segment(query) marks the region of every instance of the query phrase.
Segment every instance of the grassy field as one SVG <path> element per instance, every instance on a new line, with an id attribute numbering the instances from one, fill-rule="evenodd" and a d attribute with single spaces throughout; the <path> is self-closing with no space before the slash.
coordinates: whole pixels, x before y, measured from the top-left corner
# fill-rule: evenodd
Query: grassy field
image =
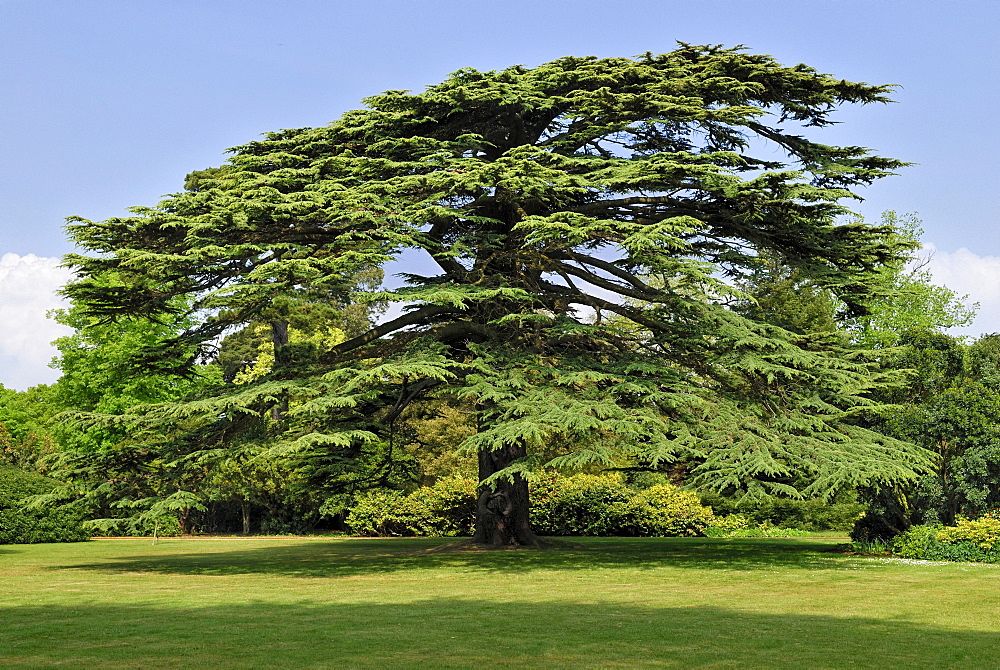
<path id="1" fill-rule="evenodd" d="M 435 539 L 222 539 L 106 540 L 60 545 L 0 546 L 0 668 L 305 668 L 488 667 L 872 668 L 1000 668 L 1000 566 L 916 563 L 840 555 L 827 551 L 837 540 L 822 538 L 772 540 L 587 538 L 560 550 L 500 552 L 427 552 L 447 541 Z"/>

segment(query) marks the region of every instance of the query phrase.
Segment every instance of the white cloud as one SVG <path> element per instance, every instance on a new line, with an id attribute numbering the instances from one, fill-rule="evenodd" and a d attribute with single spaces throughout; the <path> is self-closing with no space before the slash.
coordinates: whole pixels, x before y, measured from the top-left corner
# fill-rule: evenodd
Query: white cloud
<path id="1" fill-rule="evenodd" d="M 72 277 L 68 269 L 58 267 L 60 259 L 8 253 L 0 256 L 0 381 L 5 387 L 22 390 L 34 385 L 53 382 L 58 378 L 59 372 L 46 367 L 56 352 L 50 342 L 72 331 L 68 327 L 62 326 L 47 318 L 46 313 L 50 310 L 66 306 L 66 302 L 55 293 Z"/>
<path id="2" fill-rule="evenodd" d="M 956 330 L 956 334 L 975 335 L 1000 332 L 1000 256 L 980 256 L 964 247 L 952 252 L 943 252 L 928 244 L 925 248 L 932 252 L 928 266 L 936 283 L 946 286 L 960 295 L 968 295 L 970 301 L 979 303 L 980 307 L 974 322 L 968 327 Z"/>

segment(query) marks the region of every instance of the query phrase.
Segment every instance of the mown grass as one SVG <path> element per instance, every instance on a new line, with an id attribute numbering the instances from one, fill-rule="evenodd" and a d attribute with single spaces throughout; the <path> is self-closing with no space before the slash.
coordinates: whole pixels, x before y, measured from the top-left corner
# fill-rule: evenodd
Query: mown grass
<path id="1" fill-rule="evenodd" d="M 492 552 L 427 552 L 447 539 L 165 539 L 153 547 L 148 540 L 104 540 L 71 545 L 0 546 L 0 668 L 336 668 L 457 667 L 902 668 L 1000 668 L 1000 566 L 961 564 L 915 564 L 829 553 L 834 539 L 638 539 L 586 538 L 556 550 Z"/>

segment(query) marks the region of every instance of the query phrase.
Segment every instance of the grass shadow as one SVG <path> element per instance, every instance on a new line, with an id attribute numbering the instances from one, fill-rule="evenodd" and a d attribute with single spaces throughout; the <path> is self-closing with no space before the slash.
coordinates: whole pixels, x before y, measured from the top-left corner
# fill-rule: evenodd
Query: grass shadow
<path id="1" fill-rule="evenodd" d="M 68 663 L 73 667 L 130 668 L 392 668 L 424 665 L 437 668 L 489 667 L 546 667 L 815 668 L 997 668 L 1000 633 L 952 629 L 891 619 L 755 613 L 711 606 L 669 607 L 577 602 L 513 602 L 499 598 L 495 600 L 442 598 L 404 603 L 290 604 L 246 603 L 184 609 L 165 606 L 28 606 L 0 609 L 5 634 L 0 637 L 0 667 L 35 668 Z"/>
<path id="2" fill-rule="evenodd" d="M 209 545 L 210 540 L 188 540 L 195 544 L 206 541 L 205 550 L 180 551 L 168 541 L 140 555 L 116 556 L 101 561 L 60 565 L 53 569 L 80 569 L 106 572 L 155 573 L 190 575 L 268 574 L 309 577 L 340 577 L 392 573 L 410 570 L 449 568 L 459 570 L 503 573 L 604 568 L 648 569 L 666 567 L 750 571 L 779 567 L 804 569 L 848 567 L 851 560 L 828 552 L 829 543 L 794 540 L 709 539 L 705 538 L 574 538 L 574 546 L 543 550 L 452 552 L 432 551 L 442 545 L 441 539 L 342 539 L 277 542 L 271 545 L 219 550 L 217 544 Z"/>

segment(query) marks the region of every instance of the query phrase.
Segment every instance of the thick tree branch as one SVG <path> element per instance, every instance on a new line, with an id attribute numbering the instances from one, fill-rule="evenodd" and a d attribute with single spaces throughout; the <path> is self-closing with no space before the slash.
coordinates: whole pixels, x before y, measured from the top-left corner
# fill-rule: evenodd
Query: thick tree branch
<path id="1" fill-rule="evenodd" d="M 377 326 L 359 336 L 341 343 L 331 348 L 327 353 L 333 356 L 337 356 L 365 345 L 388 334 L 412 325 L 418 324 L 425 319 L 433 316 L 452 311 L 453 308 L 436 305 L 427 305 L 390 321 Z"/>
<path id="2" fill-rule="evenodd" d="M 601 212 L 617 208 L 630 207 L 637 205 L 649 205 L 674 204 L 674 198 L 670 196 L 661 196 L 657 197 L 647 196 L 633 196 L 633 197 L 603 200 L 596 202 L 579 205 L 575 207 L 567 208 L 571 211 L 580 213 Z"/>
<path id="3" fill-rule="evenodd" d="M 558 271 L 575 276 L 593 285 L 621 295 L 648 302 L 662 302 L 662 293 L 651 288 L 647 291 L 640 291 L 603 278 L 597 275 L 580 268 L 562 263 L 558 267 Z"/>
<path id="4" fill-rule="evenodd" d="M 572 251 L 567 251 L 566 254 L 569 258 L 583 265 L 589 265 L 600 269 L 622 280 L 627 282 L 637 289 L 644 292 L 654 292 L 657 290 L 643 282 L 632 274 L 610 262 L 587 255 Z"/>

